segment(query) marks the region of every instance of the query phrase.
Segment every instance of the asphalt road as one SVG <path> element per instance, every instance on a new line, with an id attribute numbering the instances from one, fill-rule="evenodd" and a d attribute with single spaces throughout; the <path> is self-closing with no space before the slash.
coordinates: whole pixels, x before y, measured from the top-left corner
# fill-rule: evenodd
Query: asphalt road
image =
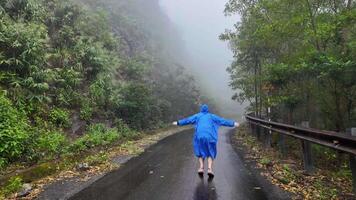
<path id="1" fill-rule="evenodd" d="M 245 165 L 231 145 L 229 135 L 232 131 L 228 129 L 221 129 L 219 135 L 218 152 L 218 156 L 214 165 L 215 178 L 211 181 L 207 181 L 207 174 L 201 179 L 196 173 L 198 166 L 198 160 L 193 156 L 192 144 L 193 130 L 184 131 L 169 137 L 148 149 L 140 156 L 132 159 L 119 169 L 108 174 L 91 185 L 70 198 L 72 200 L 156 200 L 236 200 L 240 199 L 243 200 L 278 199 L 278 194 L 274 195 L 272 191 L 263 186 Z"/>

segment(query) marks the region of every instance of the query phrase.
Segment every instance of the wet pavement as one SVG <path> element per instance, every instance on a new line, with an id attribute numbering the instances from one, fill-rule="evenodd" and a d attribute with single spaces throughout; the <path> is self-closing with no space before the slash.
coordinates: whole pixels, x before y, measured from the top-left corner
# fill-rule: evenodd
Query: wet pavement
<path id="1" fill-rule="evenodd" d="M 207 181 L 207 174 L 201 179 L 196 173 L 199 164 L 197 160 L 193 155 L 192 144 L 193 130 L 184 131 L 166 138 L 157 144 L 149 148 L 140 156 L 132 159 L 125 164 L 121 168 L 106 175 L 70 198 L 72 200 L 131 200 L 236 200 L 243 200 L 278 199 L 278 194 L 274 195 L 273 190 L 269 190 L 265 188 L 245 165 L 231 145 L 229 135 L 234 131 L 224 128 L 219 132 L 218 155 L 214 165 L 215 178 L 211 181 Z"/>

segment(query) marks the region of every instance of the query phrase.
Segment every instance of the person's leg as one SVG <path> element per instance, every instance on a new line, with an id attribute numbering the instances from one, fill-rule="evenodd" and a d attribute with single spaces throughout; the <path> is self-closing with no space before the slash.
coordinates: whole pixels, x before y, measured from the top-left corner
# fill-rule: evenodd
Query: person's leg
<path id="1" fill-rule="evenodd" d="M 199 159 L 200 169 L 204 169 L 204 159 L 201 157 L 199 157 Z"/>
<path id="2" fill-rule="evenodd" d="M 199 159 L 200 168 L 198 169 L 204 169 L 204 159 L 201 157 L 197 158 Z"/>
<path id="3" fill-rule="evenodd" d="M 200 166 L 198 170 L 198 173 L 201 178 L 203 177 L 204 171 L 204 159 L 202 157 L 198 157 L 199 162 Z"/>
<path id="4" fill-rule="evenodd" d="M 212 172 L 210 173 L 214 172 L 212 170 L 213 163 L 213 159 L 210 157 L 208 157 L 208 172 Z"/>

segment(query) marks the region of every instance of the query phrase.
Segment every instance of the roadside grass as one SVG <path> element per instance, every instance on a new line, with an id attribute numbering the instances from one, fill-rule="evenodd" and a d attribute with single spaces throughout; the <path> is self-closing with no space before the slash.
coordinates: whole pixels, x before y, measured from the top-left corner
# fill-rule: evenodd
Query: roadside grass
<path id="1" fill-rule="evenodd" d="M 284 158 L 278 150 L 277 142 L 272 142 L 272 148 L 265 148 L 261 142 L 256 137 L 252 135 L 247 124 L 243 124 L 233 137 L 233 142 L 235 146 L 242 146 L 245 153 L 246 151 L 245 159 L 255 161 L 256 165 L 255 167 L 261 169 L 261 174 L 274 184 L 285 190 L 294 194 L 292 199 L 302 199 L 313 200 L 317 199 L 324 200 L 338 200 L 345 199 L 349 200 L 356 199 L 355 195 L 352 192 L 352 179 L 350 170 L 345 162 L 338 163 L 335 160 L 334 152 L 329 152 L 323 148 L 322 154 L 326 154 L 330 157 L 321 161 L 322 157 L 319 155 L 315 157 L 316 168 L 313 174 L 307 174 L 303 169 L 303 165 L 301 157 L 301 149 L 297 148 L 301 141 L 290 138 L 286 142 L 288 149 L 287 157 Z M 277 138 L 276 134 L 273 135 L 273 141 Z"/>
<path id="2" fill-rule="evenodd" d="M 21 189 L 22 185 L 23 185 L 23 181 L 21 177 L 15 176 L 10 179 L 5 187 L 1 188 L 0 193 L 0 199 L 5 199 L 5 197 L 15 192 L 16 192 Z"/>

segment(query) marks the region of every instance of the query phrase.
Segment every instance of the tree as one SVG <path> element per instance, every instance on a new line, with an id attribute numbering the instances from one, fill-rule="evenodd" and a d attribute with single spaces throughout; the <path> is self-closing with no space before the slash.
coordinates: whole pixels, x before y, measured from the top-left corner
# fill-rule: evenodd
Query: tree
<path id="1" fill-rule="evenodd" d="M 235 60 L 228 70 L 231 75 L 231 87 L 242 90 L 240 94 L 235 94 L 234 98 L 241 101 L 255 99 L 253 103 L 256 113 L 263 111 L 261 104 L 266 106 L 266 99 L 260 87 L 264 85 L 272 85 L 274 89 L 271 95 L 276 112 L 280 111 L 279 115 L 283 114 L 283 107 L 290 111 L 290 119 L 296 114 L 300 117 L 288 122 L 293 123 L 300 120 L 311 120 L 313 126 L 342 131 L 355 122 L 355 106 L 354 102 L 355 96 L 355 60 L 354 56 L 355 48 L 354 44 L 356 33 L 355 21 L 356 15 L 355 3 L 351 1 L 322 1 L 316 0 L 294 1 L 282 1 L 276 0 L 270 1 L 258 0 L 254 1 L 236 0 L 231 0 L 226 4 L 225 14 L 230 15 L 237 13 L 241 15 L 241 21 L 235 25 L 235 30 L 228 31 L 221 35 L 221 39 L 228 40 L 234 54 Z M 324 121 L 319 121 L 320 117 Z"/>

